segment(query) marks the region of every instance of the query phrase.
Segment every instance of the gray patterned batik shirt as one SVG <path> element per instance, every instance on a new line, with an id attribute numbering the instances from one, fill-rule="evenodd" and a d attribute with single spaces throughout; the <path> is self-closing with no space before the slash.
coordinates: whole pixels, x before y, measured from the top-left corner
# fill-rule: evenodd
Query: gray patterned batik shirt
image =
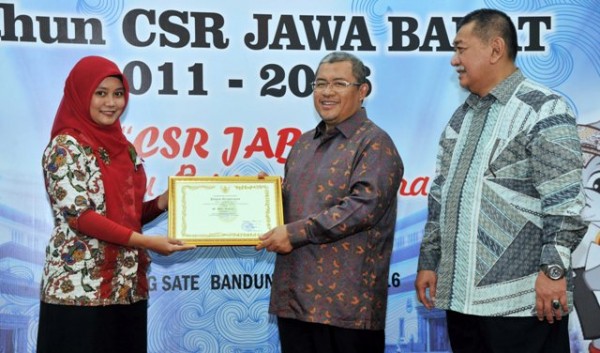
<path id="1" fill-rule="evenodd" d="M 527 79 L 518 70 L 481 98 L 472 93 L 462 106 L 457 109 L 443 132 L 440 142 L 436 175 L 429 194 L 429 213 L 419 259 L 418 270 L 434 270 L 438 273 L 436 307 L 468 314 L 486 316 L 530 316 L 535 306 L 535 294 L 534 287 L 540 264 L 558 263 L 570 270 L 570 255 L 585 233 L 587 224 L 582 221 L 579 214 L 585 203 L 581 180 L 582 156 L 574 116 L 564 99 L 548 89 Z M 572 304 L 572 280 L 568 278 L 568 299 Z"/>

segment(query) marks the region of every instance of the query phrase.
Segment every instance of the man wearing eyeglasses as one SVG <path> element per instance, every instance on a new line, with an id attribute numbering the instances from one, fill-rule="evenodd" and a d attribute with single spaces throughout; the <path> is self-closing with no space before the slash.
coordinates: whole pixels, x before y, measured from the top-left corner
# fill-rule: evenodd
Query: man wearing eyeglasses
<path id="1" fill-rule="evenodd" d="M 403 164 L 391 138 L 368 118 L 362 104 L 370 89 L 366 76 L 366 68 L 359 59 L 349 53 L 335 52 L 324 57 L 318 67 L 313 88 L 314 105 L 322 120 L 314 129 L 303 134 L 291 150 L 286 162 L 283 190 L 285 225 L 277 227 L 263 235 L 257 249 L 265 249 L 278 253 L 274 271 L 269 312 L 277 316 L 282 352 L 357 353 L 384 352 L 385 340 L 384 330 L 387 301 L 389 263 L 393 244 L 398 190 L 403 174 Z"/>

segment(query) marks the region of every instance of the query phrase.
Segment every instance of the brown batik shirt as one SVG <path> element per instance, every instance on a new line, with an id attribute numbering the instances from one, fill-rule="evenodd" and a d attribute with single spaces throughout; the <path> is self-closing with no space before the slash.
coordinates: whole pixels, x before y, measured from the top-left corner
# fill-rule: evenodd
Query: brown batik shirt
<path id="1" fill-rule="evenodd" d="M 289 255 L 277 255 L 269 312 L 278 316 L 346 328 L 377 330 L 384 330 L 387 299 L 389 265 L 395 229 L 398 190 L 403 173 L 403 164 L 392 140 L 384 131 L 367 118 L 366 110 L 362 109 L 327 133 L 323 121 L 314 129 L 302 135 L 290 152 L 286 163 L 283 195 L 286 226 L 294 249 Z"/>

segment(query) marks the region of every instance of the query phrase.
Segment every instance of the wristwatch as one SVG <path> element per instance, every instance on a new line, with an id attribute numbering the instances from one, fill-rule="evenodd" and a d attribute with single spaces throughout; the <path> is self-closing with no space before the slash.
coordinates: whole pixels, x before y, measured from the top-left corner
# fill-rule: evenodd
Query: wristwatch
<path id="1" fill-rule="evenodd" d="M 560 265 L 554 264 L 545 264 L 540 266 L 540 270 L 549 278 L 553 280 L 558 280 L 564 277 L 565 273 L 565 269 Z"/>

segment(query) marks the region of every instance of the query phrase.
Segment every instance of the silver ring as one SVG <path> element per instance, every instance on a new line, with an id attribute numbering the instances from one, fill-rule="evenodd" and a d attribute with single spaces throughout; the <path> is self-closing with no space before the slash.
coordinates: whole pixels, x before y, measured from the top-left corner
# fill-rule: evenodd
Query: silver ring
<path id="1" fill-rule="evenodd" d="M 560 309 L 561 305 L 559 301 L 560 300 L 555 299 L 553 300 L 552 301 L 552 305 L 553 309 L 557 310 Z"/>

